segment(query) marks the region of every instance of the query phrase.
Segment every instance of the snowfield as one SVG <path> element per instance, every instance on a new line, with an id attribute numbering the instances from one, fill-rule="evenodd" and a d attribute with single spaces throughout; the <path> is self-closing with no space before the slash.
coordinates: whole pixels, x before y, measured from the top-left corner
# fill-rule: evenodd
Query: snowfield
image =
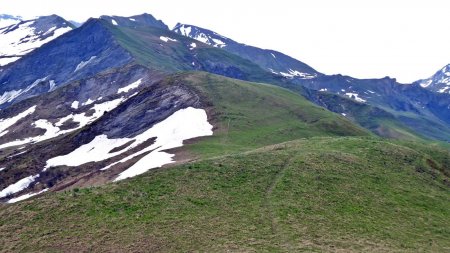
<path id="1" fill-rule="evenodd" d="M 122 154 L 135 148 L 146 141 L 155 138 L 155 142 L 151 145 L 141 150 L 131 154 L 117 162 L 111 164 L 101 170 L 106 170 L 119 163 L 123 163 L 145 153 L 146 155 L 126 170 L 121 173 L 115 180 L 116 181 L 141 174 L 153 168 L 160 167 L 166 164 L 173 162 L 173 155 L 163 151 L 182 146 L 184 140 L 202 136 L 208 136 L 213 134 L 212 130 L 213 126 L 207 121 L 207 115 L 204 109 L 188 108 L 179 110 L 164 120 L 156 124 L 146 131 L 132 138 L 126 138 L 110 139 L 105 135 L 96 136 L 90 143 L 81 146 L 70 153 L 65 155 L 52 158 L 48 160 L 45 170 L 49 168 L 63 165 L 68 166 L 78 166 L 86 163 L 102 161 Z M 109 152 L 113 150 L 126 144 L 130 145 L 114 152 Z"/>

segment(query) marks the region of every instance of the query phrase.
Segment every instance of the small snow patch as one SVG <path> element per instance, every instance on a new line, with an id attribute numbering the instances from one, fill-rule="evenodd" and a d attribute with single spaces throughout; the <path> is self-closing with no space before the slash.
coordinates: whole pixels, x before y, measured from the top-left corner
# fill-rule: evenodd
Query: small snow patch
<path id="1" fill-rule="evenodd" d="M 91 58 L 86 61 L 82 61 L 79 63 L 74 71 L 75 72 L 76 72 L 88 65 L 88 64 L 96 58 L 96 56 L 92 56 Z"/>
<path id="2" fill-rule="evenodd" d="M 35 193 L 28 193 L 20 196 L 16 198 L 13 198 L 7 201 L 7 203 L 12 204 L 10 203 L 15 203 L 32 197 L 45 192 L 48 191 L 48 188 L 45 189 Z"/>
<path id="3" fill-rule="evenodd" d="M 112 24 L 116 26 L 119 24 L 113 19 L 112 20 Z"/>
<path id="4" fill-rule="evenodd" d="M 45 36 L 49 34 L 55 30 L 56 30 L 56 28 L 58 27 L 55 26 L 51 27 L 48 31 L 43 34 Z"/>
<path id="5" fill-rule="evenodd" d="M 27 177 L 22 179 L 15 183 L 10 185 L 4 189 L 0 192 L 0 198 L 6 197 L 7 196 L 21 191 L 29 187 L 29 185 L 35 181 L 35 179 L 39 177 L 39 173 L 38 175 L 32 176 Z"/>
<path id="6" fill-rule="evenodd" d="M 218 39 L 212 38 L 213 42 L 214 42 L 213 46 L 216 47 L 222 48 L 226 46 L 226 44 L 222 41 Z"/>
<path id="7" fill-rule="evenodd" d="M 174 39 L 168 37 L 160 36 L 160 38 L 161 40 L 166 42 L 170 41 L 175 42 L 178 40 Z"/>
<path id="8" fill-rule="evenodd" d="M 19 153 L 8 156 L 7 158 L 12 158 L 18 156 L 27 152 L 27 150 L 20 152 Z"/>
<path id="9" fill-rule="evenodd" d="M 89 105 L 95 102 L 95 101 L 89 98 L 86 102 L 82 103 L 82 106 Z"/>
<path id="10" fill-rule="evenodd" d="M 290 73 L 280 72 L 280 76 L 281 75 L 287 78 L 299 77 L 303 79 L 312 79 L 316 77 L 316 74 L 312 74 L 312 75 L 307 73 L 303 73 L 296 70 L 289 69 L 288 72 Z"/>
<path id="11" fill-rule="evenodd" d="M 210 41 L 209 43 L 209 38 L 203 33 L 201 33 L 197 35 L 194 39 L 201 42 L 206 44 L 211 45 Z"/>
<path id="12" fill-rule="evenodd" d="M 121 88 L 119 88 L 117 93 L 119 94 L 122 93 L 126 93 L 133 89 L 134 89 L 138 88 L 142 81 L 142 79 L 139 79 L 139 80 L 130 84 L 125 87 Z"/>
<path id="13" fill-rule="evenodd" d="M 345 95 L 357 101 L 358 102 L 365 102 L 367 101 L 363 99 L 359 97 L 360 96 L 356 93 L 345 93 Z"/>
<path id="14" fill-rule="evenodd" d="M 439 93 L 443 93 L 447 91 L 449 88 L 450 90 L 450 86 L 447 86 L 443 88 L 438 91 Z"/>
<path id="15" fill-rule="evenodd" d="M 323 88 L 318 91 L 320 91 L 324 92 L 327 91 L 327 88 Z"/>
<path id="16" fill-rule="evenodd" d="M 24 89 L 14 90 L 8 91 L 3 93 L 3 94 L 0 98 L 0 104 L 5 104 L 3 103 L 11 102 L 15 99 L 21 95 L 26 93 L 32 89 L 36 86 L 41 82 L 45 81 L 48 78 L 46 77 L 44 78 L 38 79 L 36 80 L 30 85 Z"/>
<path id="17" fill-rule="evenodd" d="M 279 75 L 279 73 L 275 72 L 273 69 L 269 68 L 267 69 L 273 74 Z"/>
<path id="18" fill-rule="evenodd" d="M 53 91 L 55 89 L 56 85 L 55 81 L 54 80 L 50 80 L 49 83 L 49 92 Z"/>
<path id="19" fill-rule="evenodd" d="M 71 108 L 76 109 L 78 109 L 79 105 L 79 101 L 74 101 L 73 103 L 72 101 Z"/>
<path id="20" fill-rule="evenodd" d="M 187 27 L 184 25 L 182 25 L 179 29 L 180 33 L 185 36 L 189 37 L 192 29 L 191 27 Z"/>
<path id="21" fill-rule="evenodd" d="M 420 84 L 421 87 L 425 88 L 432 84 L 433 81 L 431 79 L 426 81 L 425 81 L 421 83 Z"/>

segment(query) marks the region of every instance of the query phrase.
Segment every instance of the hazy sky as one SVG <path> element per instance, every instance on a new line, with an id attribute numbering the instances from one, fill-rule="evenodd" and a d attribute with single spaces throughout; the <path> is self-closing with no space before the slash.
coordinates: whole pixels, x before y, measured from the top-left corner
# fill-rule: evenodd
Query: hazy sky
<path id="1" fill-rule="evenodd" d="M 78 0 L 0 0 L 0 13 L 19 15 L 26 17 L 53 14 L 57 14 L 69 20 L 83 21 L 89 17 L 97 17 L 103 14 L 128 16 L 148 12 L 172 27 L 178 22 L 196 25 L 210 29 L 240 42 L 285 53 L 310 65 L 319 71 L 329 74 L 341 73 L 361 78 L 392 76 L 403 82 L 409 82 L 429 76 L 445 65 L 450 63 L 450 0 L 379 0 L 375 1 L 353 0 L 269 0 L 250 1 L 240 0 L 217 1 L 197 0 L 124 0 L 120 1 Z"/>

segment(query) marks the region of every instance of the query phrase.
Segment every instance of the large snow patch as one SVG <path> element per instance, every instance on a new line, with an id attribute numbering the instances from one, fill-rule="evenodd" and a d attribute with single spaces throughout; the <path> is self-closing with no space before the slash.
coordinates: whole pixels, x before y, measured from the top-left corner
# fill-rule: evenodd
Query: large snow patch
<path id="1" fill-rule="evenodd" d="M 202 136 L 208 136 L 213 134 L 212 127 L 207 120 L 207 115 L 205 110 L 190 107 L 179 110 L 164 120 L 156 124 L 151 128 L 133 138 L 126 138 L 110 139 L 105 135 L 96 136 L 90 143 L 81 146 L 70 153 L 65 155 L 52 158 L 47 161 L 46 169 L 51 167 L 62 166 L 78 166 L 86 163 L 102 161 L 122 154 L 138 146 L 148 140 L 155 138 L 155 142 L 151 145 L 124 158 L 119 161 L 111 164 L 102 170 L 107 169 L 119 163 L 123 163 L 140 155 L 147 154 L 118 176 L 115 181 L 138 175 L 143 173 L 151 169 L 173 162 L 173 155 L 163 151 L 182 146 L 184 140 Z M 118 150 L 117 148 L 123 146 L 128 143 L 132 143 L 125 148 Z M 117 151 L 111 152 L 115 147 Z"/>

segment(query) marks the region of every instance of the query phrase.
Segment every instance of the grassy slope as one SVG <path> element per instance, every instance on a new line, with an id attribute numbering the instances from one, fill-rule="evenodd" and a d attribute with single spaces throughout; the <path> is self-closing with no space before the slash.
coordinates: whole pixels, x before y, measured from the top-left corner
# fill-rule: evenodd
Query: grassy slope
<path id="1" fill-rule="evenodd" d="M 337 136 L 370 135 L 370 133 L 341 116 L 330 112 L 312 103 L 301 96 L 286 89 L 271 85 L 246 82 L 205 73 L 191 72 L 190 73 L 177 75 L 167 81 L 169 86 L 172 82 L 181 82 L 190 86 L 201 94 L 209 111 L 210 119 L 217 128 L 213 137 L 209 137 L 193 144 L 188 145 L 187 149 L 200 153 L 202 157 L 214 155 L 220 155 L 239 152 L 295 139 L 316 136 Z"/>
<path id="2" fill-rule="evenodd" d="M 167 85 L 177 82 L 188 84 L 202 94 L 212 120 L 218 125 L 215 135 L 187 145 L 189 150 L 210 158 L 168 169 L 155 170 L 133 179 L 96 188 L 44 194 L 41 198 L 31 199 L 14 205 L 0 206 L 0 250 L 6 251 L 135 251 L 142 248 L 148 251 L 241 251 L 253 252 L 270 251 L 444 251 L 449 248 L 450 224 L 449 179 L 450 153 L 436 146 L 407 142 L 390 142 L 370 137 L 335 137 L 339 135 L 367 134 L 340 116 L 330 113 L 287 90 L 273 86 L 239 81 L 204 73 L 186 73 L 173 76 L 166 80 Z M 275 145 L 268 145 L 303 137 L 312 137 Z"/>
<path id="3" fill-rule="evenodd" d="M 241 252 L 314 251 L 429 251 L 442 252 L 449 249 L 450 223 L 449 188 L 442 183 L 445 177 L 439 170 L 448 173 L 449 153 L 436 148 L 415 146 L 415 150 L 397 143 L 358 137 L 324 137 L 295 141 L 267 147 L 255 151 L 192 163 L 165 170 L 155 170 L 137 178 L 96 188 L 46 194 L 40 198 L 0 208 L 0 248 L 4 251 L 132 251 L 138 249 L 149 251 L 205 251 L 212 252 L 237 251 Z"/>

